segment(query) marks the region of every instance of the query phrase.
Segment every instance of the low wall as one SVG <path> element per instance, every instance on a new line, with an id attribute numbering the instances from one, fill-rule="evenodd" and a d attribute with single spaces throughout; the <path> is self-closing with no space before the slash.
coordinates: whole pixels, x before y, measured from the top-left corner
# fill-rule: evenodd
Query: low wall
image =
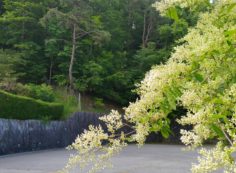
<path id="1" fill-rule="evenodd" d="M 76 136 L 84 131 L 84 129 L 87 129 L 90 124 L 97 125 L 101 123 L 98 118 L 101 115 L 93 113 L 75 113 L 72 117 L 67 120 L 63 121 L 55 121 L 45 122 L 37 120 L 24 120 L 26 121 L 16 120 L 0 119 L 0 155 L 21 152 L 27 151 L 31 151 L 43 149 L 58 148 L 65 147 L 72 143 L 75 140 Z M 173 130 L 178 133 L 171 136 L 168 140 L 164 140 L 159 134 L 154 134 L 150 135 L 147 141 L 150 142 L 158 142 L 179 143 L 178 134 L 179 128 L 175 125 Z"/>
<path id="2" fill-rule="evenodd" d="M 37 120 L 24 120 L 26 121 L 16 120 L 0 119 L 0 155 L 19 152 L 54 148 L 65 147 L 72 143 L 78 134 L 88 127 L 89 124 L 95 124 L 93 125 L 99 124 L 98 118 L 100 115 L 92 113 L 75 113 L 72 117 L 65 121 L 55 121 L 45 122 Z"/>

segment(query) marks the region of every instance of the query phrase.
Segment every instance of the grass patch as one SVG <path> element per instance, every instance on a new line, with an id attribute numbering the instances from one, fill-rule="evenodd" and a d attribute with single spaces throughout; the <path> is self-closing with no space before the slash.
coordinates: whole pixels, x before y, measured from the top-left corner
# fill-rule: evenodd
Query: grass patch
<path id="1" fill-rule="evenodd" d="M 81 111 L 80 109 L 79 111 L 78 101 L 76 96 L 69 93 L 66 88 L 55 88 L 54 91 L 55 97 L 55 101 L 59 103 L 63 104 L 64 108 L 63 117 L 65 119 L 72 115 L 72 114 L 76 112 Z"/>

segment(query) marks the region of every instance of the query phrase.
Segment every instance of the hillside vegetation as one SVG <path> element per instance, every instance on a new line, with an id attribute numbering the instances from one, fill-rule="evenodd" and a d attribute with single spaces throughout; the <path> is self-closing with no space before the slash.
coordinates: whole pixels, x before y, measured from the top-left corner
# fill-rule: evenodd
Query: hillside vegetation
<path id="1" fill-rule="evenodd" d="M 92 95 L 95 97 L 115 103 L 121 106 L 127 106 L 130 101 L 134 101 L 138 95 L 134 92 L 136 82 L 140 82 L 146 72 L 154 65 L 166 62 L 174 46 L 182 43 L 176 41 L 187 33 L 187 28 L 195 24 L 197 15 L 188 13 L 188 9 L 178 9 L 179 18 L 170 13 L 169 17 L 163 17 L 151 6 L 156 0 L 117 0 L 113 1 L 103 0 L 93 0 L 89 1 L 85 0 L 26 0 L 22 2 L 21 0 L 1 0 L 0 6 L 0 82 L 10 84 L 16 82 L 26 84 L 30 83 L 37 84 L 45 84 L 67 88 L 77 93 L 82 93 Z"/>

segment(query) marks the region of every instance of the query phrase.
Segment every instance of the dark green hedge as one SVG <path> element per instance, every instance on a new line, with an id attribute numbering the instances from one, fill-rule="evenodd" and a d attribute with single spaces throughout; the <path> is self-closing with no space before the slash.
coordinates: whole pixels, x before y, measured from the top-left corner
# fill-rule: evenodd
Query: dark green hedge
<path id="1" fill-rule="evenodd" d="M 63 112 L 64 108 L 62 104 L 54 103 L 50 103 L 39 100 L 37 100 L 28 97 L 15 95 L 4 91 L 0 90 L 0 118 L 17 119 L 21 120 L 30 119 L 40 119 L 45 120 L 43 119 L 54 120 L 61 119 L 63 116 Z"/>

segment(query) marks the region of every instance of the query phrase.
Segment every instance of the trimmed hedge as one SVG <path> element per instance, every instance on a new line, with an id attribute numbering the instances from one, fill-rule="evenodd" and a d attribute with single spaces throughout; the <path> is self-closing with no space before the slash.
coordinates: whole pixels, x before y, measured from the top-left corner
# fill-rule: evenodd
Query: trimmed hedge
<path id="1" fill-rule="evenodd" d="M 0 90 L 0 118 L 15 119 L 23 120 L 28 119 L 38 119 L 45 120 L 43 119 L 52 120 L 57 120 L 62 118 L 64 109 L 63 105 L 58 103 L 50 103 L 39 100 L 37 100 L 28 97 L 15 95 L 4 91 Z"/>

